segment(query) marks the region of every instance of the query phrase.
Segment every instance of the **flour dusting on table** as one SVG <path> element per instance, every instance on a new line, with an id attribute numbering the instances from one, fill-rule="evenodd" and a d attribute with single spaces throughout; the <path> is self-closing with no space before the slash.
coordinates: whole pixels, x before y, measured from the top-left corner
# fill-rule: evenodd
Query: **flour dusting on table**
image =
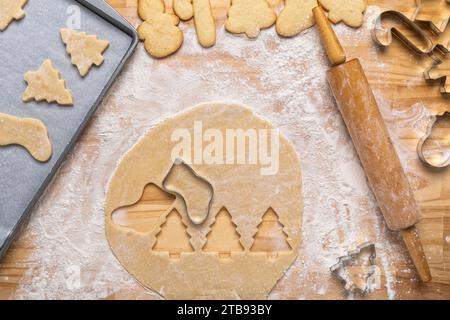
<path id="1" fill-rule="evenodd" d="M 163 60 L 149 58 L 141 45 L 121 76 L 113 87 L 80 141 L 62 167 L 52 186 L 34 211 L 32 220 L 27 228 L 36 248 L 29 259 L 36 267 L 23 278 L 18 294 L 18 298 L 128 298 L 139 294 L 139 298 L 160 298 L 157 294 L 143 288 L 122 268 L 109 249 L 104 233 L 103 204 L 108 181 L 120 159 L 146 131 L 160 121 L 198 103 L 217 100 L 237 101 L 253 107 L 257 113 L 273 122 L 294 145 L 301 158 L 305 203 L 303 223 L 303 243 L 298 259 L 273 290 L 270 298 L 316 298 L 334 292 L 334 296 L 342 295 L 342 286 L 330 275 L 329 268 L 347 251 L 366 241 L 374 242 L 377 247 L 379 266 L 385 275 L 384 283 L 389 297 L 395 298 L 393 261 L 404 258 L 398 239 L 387 230 L 368 186 L 357 156 L 327 85 L 325 75 L 328 65 L 316 29 L 311 29 L 292 39 L 281 39 L 273 28 L 265 31 L 255 40 L 229 34 L 220 28 L 216 47 L 204 49 L 197 44 L 194 28 L 184 25 L 185 41 L 180 53 Z M 357 31 L 339 24 L 336 30 L 348 48 L 352 46 L 348 39 L 370 44 L 370 22 Z M 379 8 L 370 7 L 366 16 L 368 22 L 374 21 Z M 370 50 L 370 59 L 377 60 L 376 50 Z"/>

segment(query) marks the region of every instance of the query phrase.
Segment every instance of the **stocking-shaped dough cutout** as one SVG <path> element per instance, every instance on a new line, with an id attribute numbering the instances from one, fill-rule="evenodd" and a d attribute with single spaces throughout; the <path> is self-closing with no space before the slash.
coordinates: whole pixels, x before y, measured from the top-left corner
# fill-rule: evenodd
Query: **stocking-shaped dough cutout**
<path id="1" fill-rule="evenodd" d="M 189 109 L 152 127 L 122 159 L 110 183 L 105 205 L 105 225 L 107 237 L 114 254 L 121 263 L 139 282 L 168 299 L 264 299 L 298 256 L 301 249 L 301 228 L 303 204 L 300 163 L 294 147 L 271 123 L 257 115 L 250 108 L 236 103 L 210 102 Z M 181 157 L 190 163 L 197 174 L 205 178 L 214 188 L 214 197 L 208 219 L 201 225 L 193 224 L 186 215 L 184 205 L 178 196 L 172 206 L 177 213 L 173 213 L 164 227 L 165 215 L 161 216 L 156 227 L 145 233 L 133 231 L 114 222 L 113 214 L 116 210 L 138 202 L 149 183 L 153 183 L 163 188 L 163 182 L 176 156 Z M 291 249 L 283 253 L 281 245 L 276 247 L 276 259 L 267 257 L 275 252 L 250 252 L 255 235 L 268 207 L 278 214 L 278 222 L 283 226 L 282 231 L 273 236 L 287 241 Z M 256 149 L 263 158 L 255 164 L 251 160 Z M 268 165 L 268 159 L 274 159 L 273 166 Z M 268 166 L 276 169 L 267 174 Z M 218 241 L 227 236 L 227 242 Z M 240 161 L 241 156 L 249 161 Z M 146 202 L 153 202 L 150 196 Z M 251 137 L 256 134 L 257 140 Z"/>
<path id="2" fill-rule="evenodd" d="M 201 45 L 206 48 L 213 46 L 216 42 L 216 32 L 215 21 L 213 16 L 211 7 L 210 0 L 193 0 L 194 16 L 195 26 L 198 40 Z"/>
<path id="3" fill-rule="evenodd" d="M 417 0 L 417 9 L 414 15 L 416 21 L 428 22 L 432 30 L 436 33 L 442 33 L 446 28 L 448 24 L 450 16 L 450 1 L 442 0 Z"/>
<path id="4" fill-rule="evenodd" d="M 228 18 L 225 24 L 226 31 L 237 34 L 244 33 L 251 38 L 256 38 L 259 34 L 261 29 L 269 28 L 275 23 L 277 16 L 273 9 L 271 8 L 266 0 L 232 0 L 228 13 Z"/>
<path id="5" fill-rule="evenodd" d="M 214 191 L 213 186 L 204 178 L 197 173 L 188 165 L 180 159 L 177 159 L 172 166 L 162 184 L 166 191 L 171 192 L 178 196 L 184 203 L 187 215 L 191 222 L 198 225 L 203 223 L 207 218 L 210 212 L 211 204 L 213 199 Z"/>
<path id="6" fill-rule="evenodd" d="M 0 31 L 4 31 L 13 20 L 19 20 L 25 17 L 25 13 L 22 8 L 27 2 L 27 0 L 0 0 Z"/>
<path id="7" fill-rule="evenodd" d="M 180 19 L 185 21 L 189 20 L 193 17 L 194 13 L 194 10 L 192 4 L 192 0 L 173 0 L 173 9 L 175 13 Z"/>
<path id="8" fill-rule="evenodd" d="M 113 211 L 112 218 L 115 224 L 120 226 L 129 228 L 137 232 L 144 233 L 151 232 L 154 228 L 158 226 L 159 220 L 162 216 L 164 216 L 173 205 L 175 200 L 175 196 L 164 191 L 154 184 L 150 184 L 145 187 L 142 195 L 138 202 L 132 205 L 123 207 Z"/>
<path id="9" fill-rule="evenodd" d="M 240 241 L 240 236 L 236 229 L 237 225 L 232 221 L 232 217 L 226 208 L 222 208 L 216 216 L 214 224 L 211 227 L 211 231 L 207 235 L 207 241 L 203 249 L 204 252 L 208 252 L 215 253 L 222 259 L 226 258 L 230 258 L 233 253 L 238 252 L 245 251 Z"/>
<path id="10" fill-rule="evenodd" d="M 284 226 L 279 222 L 279 218 L 275 211 L 271 207 L 264 215 L 261 222 L 258 226 L 258 230 L 254 238 L 254 242 L 251 248 L 251 252 L 263 252 L 267 253 L 268 257 L 273 258 L 277 258 L 280 252 L 287 252 L 292 249 L 287 240 L 287 235 L 284 231 Z"/>
<path id="11" fill-rule="evenodd" d="M 152 250 L 167 253 L 171 259 L 180 259 L 182 253 L 194 252 L 194 250 L 190 242 L 190 237 L 186 231 L 187 226 L 183 223 L 182 218 L 179 212 L 174 209 L 167 215 L 166 220 L 161 227 L 159 232 L 156 236 L 156 241 L 154 245 Z"/>
<path id="12" fill-rule="evenodd" d="M 324 9 L 328 11 L 328 16 L 329 20 L 336 24 L 342 21 L 347 25 L 351 27 L 357 28 L 363 25 L 364 19 L 364 13 L 367 9 L 367 5 L 366 0 L 318 0 L 320 4 Z"/>
<path id="13" fill-rule="evenodd" d="M 436 64 L 435 64 L 429 69 L 425 71 L 424 75 L 426 79 L 431 80 L 437 80 L 441 79 L 442 82 L 441 87 L 441 92 L 444 93 L 450 93 L 450 54 L 448 54 L 442 63 Z"/>
<path id="14" fill-rule="evenodd" d="M 312 9 L 318 5 L 317 0 L 286 0 L 284 9 L 281 12 L 277 19 L 276 24 L 276 29 L 278 34 L 284 37 L 292 37 L 297 35 L 303 31 L 313 26 L 315 23 L 313 14 Z"/>
<path id="15" fill-rule="evenodd" d="M 61 105 L 72 105 L 73 101 L 72 94 L 66 87 L 65 81 L 61 78 L 58 70 L 53 67 L 51 60 L 46 59 L 37 71 L 30 71 L 26 73 L 24 77 L 28 85 L 23 95 L 23 101 L 28 102 L 33 100 L 38 101 L 46 101 L 49 103 L 56 102 Z"/>
<path id="16" fill-rule="evenodd" d="M 179 18 L 172 14 L 166 12 L 164 4 L 162 0 L 139 0 L 138 7 L 139 16 L 145 21 L 138 27 L 139 38 L 144 42 L 145 50 L 154 57 L 158 58 L 162 58 L 170 55 L 177 51 L 181 46 L 183 42 L 183 33 L 177 26 L 179 23 Z"/>
<path id="17" fill-rule="evenodd" d="M 26 118 L 20 118 L 5 114 L 0 113 L 0 146 L 15 145 L 22 145 L 37 161 L 44 162 L 49 160 L 52 154 L 52 146 L 48 136 L 48 131 L 46 126 L 40 121 L 36 119 Z"/>
<path id="18" fill-rule="evenodd" d="M 107 48 L 109 45 L 108 41 L 99 39 L 94 35 L 89 35 L 84 32 L 77 32 L 73 30 L 64 28 L 60 30 L 62 41 L 65 43 L 67 52 L 71 55 L 71 63 L 76 66 L 79 72 L 82 77 L 86 76 L 90 69 L 94 65 L 99 66 L 104 62 L 104 58 L 102 54 Z"/>

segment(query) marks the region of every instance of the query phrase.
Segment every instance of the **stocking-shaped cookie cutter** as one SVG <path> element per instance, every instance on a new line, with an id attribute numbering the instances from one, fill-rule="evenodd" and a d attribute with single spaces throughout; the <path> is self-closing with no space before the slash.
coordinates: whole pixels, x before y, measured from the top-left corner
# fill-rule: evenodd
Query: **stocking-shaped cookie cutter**
<path id="1" fill-rule="evenodd" d="M 425 155 L 424 146 L 425 142 L 428 140 L 432 133 L 434 127 L 439 119 L 448 116 L 450 116 L 450 112 L 447 112 L 443 114 L 438 116 L 431 116 L 430 118 L 430 122 L 428 126 L 425 134 L 419 141 L 417 148 L 417 152 L 420 159 L 423 163 L 430 167 L 435 168 L 444 168 L 448 166 L 450 166 L 450 154 L 447 159 L 440 163 L 431 163 L 427 158 Z"/>
<path id="2" fill-rule="evenodd" d="M 189 165 L 181 158 L 176 158 L 172 165 L 165 176 L 162 182 L 162 188 L 167 192 L 179 198 L 182 202 L 185 208 L 187 216 L 191 222 L 195 225 L 200 225 L 204 223 L 208 217 L 210 213 L 214 196 L 214 189 L 211 183 L 206 179 L 200 175 Z M 173 171 L 177 166 L 182 166 L 189 170 L 192 175 L 196 178 L 205 183 L 208 188 L 210 192 L 210 195 L 207 208 L 205 213 L 202 218 L 198 219 L 194 217 L 190 211 L 186 200 L 183 195 L 167 186 L 168 179 L 169 179 Z"/>
<path id="3" fill-rule="evenodd" d="M 380 13 L 377 19 L 374 27 L 371 32 L 373 40 L 379 45 L 383 47 L 387 47 L 392 44 L 393 36 L 395 36 L 404 44 L 415 53 L 421 55 L 425 54 L 429 56 L 438 63 L 442 61 L 445 55 L 449 52 L 447 48 L 440 44 L 435 45 L 430 37 L 421 29 L 419 25 L 400 12 L 391 10 Z M 417 36 L 418 42 L 415 42 L 405 35 L 402 31 L 395 27 L 382 28 L 383 21 L 390 18 L 399 22 L 406 27 L 406 28 Z M 423 46 L 419 46 L 418 41 L 423 43 Z"/>

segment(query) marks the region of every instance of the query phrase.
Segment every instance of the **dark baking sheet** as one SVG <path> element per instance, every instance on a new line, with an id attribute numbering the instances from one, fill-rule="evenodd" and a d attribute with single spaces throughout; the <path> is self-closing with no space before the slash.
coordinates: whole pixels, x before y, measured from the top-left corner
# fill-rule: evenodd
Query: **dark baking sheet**
<path id="1" fill-rule="evenodd" d="M 0 147 L 0 257 L 4 254 L 12 239 L 56 172 L 64 158 L 75 142 L 85 125 L 92 115 L 109 87 L 135 48 L 138 40 L 134 28 L 102 0 L 33 0 L 28 2 L 24 8 L 27 16 L 22 20 L 13 22 L 5 31 L 0 33 L 0 112 L 22 117 L 28 117 L 40 119 L 47 125 L 53 146 L 53 156 L 48 163 L 40 163 L 34 160 L 24 148 L 17 146 Z M 80 12 L 80 30 L 95 35 L 110 42 L 110 47 L 104 52 L 105 61 L 101 67 L 94 67 L 84 79 L 80 77 L 77 70 L 71 63 L 59 33 L 60 28 L 73 26 L 73 12 Z M 28 70 L 36 70 L 46 58 L 51 59 L 55 68 L 59 70 L 74 98 L 74 106 L 63 107 L 56 104 L 38 103 L 23 103 L 21 98 L 26 86 L 23 76 Z"/>

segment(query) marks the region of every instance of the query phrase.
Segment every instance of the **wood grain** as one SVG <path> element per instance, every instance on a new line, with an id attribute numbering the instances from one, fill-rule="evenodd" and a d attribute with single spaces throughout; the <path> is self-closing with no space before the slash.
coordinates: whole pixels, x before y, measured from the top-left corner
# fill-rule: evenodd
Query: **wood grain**
<path id="1" fill-rule="evenodd" d="M 411 270 L 411 261 L 397 262 L 395 266 L 397 271 L 395 289 L 398 299 L 450 299 L 450 183 L 450 168 L 438 171 L 429 169 L 416 160 L 410 160 L 408 164 L 408 176 L 416 191 L 416 197 L 422 210 L 423 220 L 418 226 L 425 251 L 429 261 L 434 281 L 426 285 L 410 279 L 415 275 L 406 270 Z M 373 50 L 371 41 L 366 40 L 357 42 L 350 38 L 343 38 L 342 42 L 349 58 L 356 57 L 360 58 L 373 89 L 385 99 L 394 113 L 407 111 L 414 103 L 423 103 L 435 114 L 442 113 L 449 108 L 449 97 L 440 94 L 438 82 L 429 82 L 423 79 L 422 71 L 433 63 L 429 58 L 416 56 L 397 42 L 385 50 L 378 50 L 385 64 L 382 71 L 377 64 L 372 62 L 369 52 Z M 34 268 L 40 263 L 31 259 L 34 248 L 32 233 L 27 230 L 15 241 L 5 257 L 0 261 L 0 299 L 13 299 L 20 284 L 31 280 Z M 330 285 L 325 296 L 310 288 L 325 275 L 312 273 L 307 281 L 299 282 L 294 292 L 287 281 L 282 281 L 276 286 L 277 298 L 293 298 L 304 297 L 312 299 L 341 299 L 346 297 L 341 284 L 330 276 Z M 395 117 L 385 119 L 396 138 L 393 143 L 413 152 L 419 138 L 415 132 L 407 128 L 396 127 L 400 120 Z M 369 4 L 377 5 L 382 9 L 396 9 L 410 15 L 415 9 L 415 0 L 394 1 L 390 0 L 368 0 Z M 108 0 L 108 2 L 136 26 L 139 22 L 136 12 L 136 0 Z M 443 122 L 433 134 L 429 143 L 449 143 L 450 120 Z M 133 291 L 114 292 L 108 299 L 145 299 L 149 297 L 144 287 Z M 218 25 L 223 24 L 229 4 L 229 0 L 212 0 L 214 15 Z M 388 299 L 387 290 L 383 287 L 367 297 L 357 296 L 363 299 Z M 450 27 L 440 36 L 435 38 L 436 43 L 446 43 L 450 38 Z M 80 142 L 96 143 L 84 135 Z M 170 199 L 160 199 L 165 207 L 169 205 Z M 281 1 L 270 1 L 274 6 L 279 5 Z M 169 9 L 172 0 L 166 0 Z M 58 186 L 51 185 L 49 192 Z M 135 219 L 139 220 L 143 217 L 138 214 Z M 380 282 L 385 283 L 384 274 Z M 153 198 L 155 193 L 149 192 Z M 138 208 L 137 212 L 143 212 Z"/>

